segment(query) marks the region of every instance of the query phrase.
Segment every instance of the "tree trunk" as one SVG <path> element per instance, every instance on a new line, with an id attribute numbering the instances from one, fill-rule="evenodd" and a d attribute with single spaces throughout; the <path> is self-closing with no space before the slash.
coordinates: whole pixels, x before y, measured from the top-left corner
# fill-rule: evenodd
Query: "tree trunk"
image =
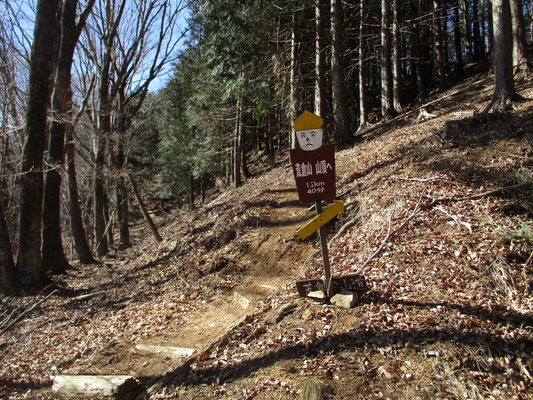
<path id="1" fill-rule="evenodd" d="M 367 116 L 367 99 L 366 76 L 366 42 L 364 37 L 365 35 L 365 9 L 366 7 L 365 0 L 360 0 L 360 7 L 359 36 L 359 45 L 358 56 L 359 68 L 358 73 L 359 77 L 358 81 L 359 103 L 359 125 L 358 129 L 361 130 L 365 128 L 368 123 Z"/>
<path id="2" fill-rule="evenodd" d="M 492 10 L 491 3 L 492 5 L 492 0 L 487 0 L 488 5 L 487 6 L 487 11 L 488 31 L 487 48 L 487 52 L 491 57 L 492 59 L 493 51 L 494 36 L 493 29 L 493 25 Z"/>
<path id="3" fill-rule="evenodd" d="M 489 106 L 488 111 L 501 111 L 511 107 L 512 102 L 517 96 L 515 91 L 513 75 L 512 54 L 512 31 L 511 14 L 509 0 L 493 0 L 492 4 L 493 16 L 494 46 L 493 50 L 494 54 L 495 89 L 491 105 Z"/>
<path id="4" fill-rule="evenodd" d="M 389 0 L 381 0 L 381 51 L 380 55 L 381 61 L 380 69 L 381 83 L 381 113 L 384 120 L 386 121 L 394 117 L 393 100 L 392 68 L 391 63 L 390 17 L 390 9 Z"/>
<path id="5" fill-rule="evenodd" d="M 140 207 L 144 217 L 154 237 L 158 243 L 162 242 L 162 239 L 158 232 L 156 227 L 147 211 L 141 196 L 138 189 L 136 182 L 132 174 L 128 172 L 128 177 L 138 203 Z"/>
<path id="6" fill-rule="evenodd" d="M 273 129 L 274 129 L 274 125 L 272 122 L 272 117 L 267 117 L 266 133 L 269 152 L 268 153 L 268 158 L 270 167 L 273 168 L 275 164 L 275 157 L 274 142 L 273 138 L 274 134 Z"/>
<path id="7" fill-rule="evenodd" d="M 392 37 L 393 57 L 392 76 L 393 74 L 393 108 L 396 112 L 400 112 L 402 110 L 401 97 L 402 80 L 401 57 L 401 45 L 400 22 L 400 0 L 392 0 L 393 24 L 393 33 Z"/>
<path id="8" fill-rule="evenodd" d="M 522 0 L 510 0 L 512 20 L 513 48 L 513 65 L 515 77 L 519 79 L 527 78 L 532 73 L 527 59 L 527 47 L 525 27 L 523 12 Z"/>
<path id="9" fill-rule="evenodd" d="M 432 47 L 431 40 L 431 27 L 417 20 L 416 25 L 416 30 L 417 34 L 415 36 L 418 40 L 416 47 L 416 70 L 418 90 L 418 102 L 423 104 L 426 100 L 432 83 L 432 62 L 431 51 Z M 421 6 L 420 12 L 422 15 L 431 11 L 427 4 L 427 0 L 423 0 L 420 2 Z"/>
<path id="10" fill-rule="evenodd" d="M 472 58 L 473 56 L 472 35 L 471 22 L 469 9 L 469 5 L 468 0 L 461 0 L 461 4 L 463 24 L 465 28 L 465 48 L 468 55 Z"/>
<path id="11" fill-rule="evenodd" d="M 314 114 L 324 117 L 326 114 L 326 64 L 325 41 L 325 6 L 323 0 L 315 0 L 315 80 L 314 103 Z"/>
<path id="12" fill-rule="evenodd" d="M 246 137 L 245 122 L 241 111 L 240 125 L 239 132 L 240 130 L 241 143 L 240 145 L 242 154 L 241 159 L 241 165 L 242 173 L 245 179 L 249 179 L 251 176 L 251 174 L 248 168 L 247 159 Z"/>
<path id="13" fill-rule="evenodd" d="M 454 41 L 455 63 L 455 76 L 456 82 L 461 82 L 464 78 L 463 57 L 461 44 L 462 38 L 460 24 L 459 7 L 454 7 Z"/>
<path id="14" fill-rule="evenodd" d="M 3 202 L 0 198 L 0 289 L 1 293 L 8 295 L 16 294 L 19 288 L 16 279 L 16 274 L 8 228 L 5 218 L 3 204 Z"/>
<path id="15" fill-rule="evenodd" d="M 473 35 L 474 55 L 475 59 L 480 60 L 483 56 L 483 47 L 481 38 L 479 18 L 478 0 L 472 0 L 472 17 Z"/>
<path id="16" fill-rule="evenodd" d="M 67 166 L 68 189 L 69 195 L 69 208 L 71 228 L 77 253 L 82 264 L 92 264 L 96 262 L 92 255 L 87 239 L 86 231 L 84 227 L 80 204 L 75 164 L 75 145 L 73 141 L 72 132 L 73 127 L 69 127 L 67 135 L 67 144 L 66 148 Z"/>
<path id="17" fill-rule="evenodd" d="M 95 140 L 96 144 L 94 161 L 93 186 L 94 194 L 93 209 L 95 242 L 95 252 L 97 256 L 102 257 L 106 255 L 109 251 L 107 238 L 105 236 L 106 227 L 105 210 L 105 192 L 104 179 L 105 157 L 107 142 L 107 138 L 111 136 L 111 127 L 110 74 L 112 61 L 112 56 L 115 50 L 113 45 L 117 32 L 117 28 L 121 20 L 125 6 L 126 1 L 122 0 L 120 3 L 118 12 L 113 16 L 113 10 L 110 3 L 106 3 L 105 10 L 106 28 L 102 35 L 103 47 L 104 47 L 99 76 L 98 98 L 97 123 L 96 136 Z"/>
<path id="18" fill-rule="evenodd" d="M 107 186 L 104 190 L 104 211 L 105 229 L 105 233 L 107 236 L 108 245 L 112 246 L 114 243 L 114 223 L 115 209 L 111 214 L 110 209 L 110 204 Z"/>
<path id="19" fill-rule="evenodd" d="M 234 186 L 237 187 L 241 186 L 242 182 L 241 177 L 242 145 L 242 122 L 241 124 L 242 114 L 240 102 L 240 98 L 237 101 L 237 106 L 235 120 L 234 136 L 233 157 Z"/>
<path id="20" fill-rule="evenodd" d="M 106 145 L 106 139 L 98 134 L 96 139 L 97 143 L 97 149 L 96 153 L 93 178 L 94 180 L 94 195 L 93 202 L 95 246 L 95 252 L 98 257 L 104 257 L 108 252 L 108 242 L 105 234 L 106 224 L 104 213 L 105 206 L 104 181 L 103 171 L 104 167 L 104 157 Z"/>
<path id="21" fill-rule="evenodd" d="M 439 80 L 439 89 L 443 92 L 447 87 L 446 81 L 445 56 L 444 35 L 442 27 L 441 14 L 441 0 L 433 0 L 433 27 L 434 41 L 436 50 L 437 62 L 437 68 Z"/>
<path id="22" fill-rule="evenodd" d="M 192 211 L 195 207 L 195 184 L 193 170 L 191 167 L 189 170 L 189 210 Z"/>
<path id="23" fill-rule="evenodd" d="M 291 31 L 291 47 L 290 70 L 290 82 L 289 105 L 290 131 L 291 132 L 289 144 L 290 148 L 292 149 L 296 148 L 296 138 L 294 130 L 294 123 L 297 117 L 297 69 L 297 52 L 298 46 L 296 38 L 296 11 L 292 12 Z"/>
<path id="24" fill-rule="evenodd" d="M 43 183 L 43 173 L 42 169 L 44 148 L 51 87 L 50 83 L 56 58 L 55 48 L 53 44 L 57 39 L 59 20 L 57 13 L 60 4 L 59 0 L 39 0 L 37 4 L 34 37 L 30 65 L 28 102 L 26 118 L 25 135 L 22 157 L 20 182 L 21 186 L 20 201 L 18 254 L 17 259 L 17 269 L 23 285 L 38 288 L 42 287 L 47 281 L 44 271 L 41 255 L 41 242 Z"/>
<path id="25" fill-rule="evenodd" d="M 52 167 L 46 172 L 43 211 L 43 235 L 42 254 L 44 269 L 54 274 L 63 274 L 70 265 L 65 256 L 62 241 L 61 231 L 60 210 L 61 203 L 60 194 L 62 178 L 60 170 L 64 165 L 65 159 L 64 144 L 67 125 L 71 124 L 72 94 L 71 87 L 71 70 L 74 52 L 81 30 L 76 25 L 76 16 L 77 0 L 65 0 L 63 7 L 61 19 L 61 41 L 52 99 L 52 118 L 50 124 L 50 132 L 48 154 L 48 165 Z"/>
<path id="26" fill-rule="evenodd" d="M 127 248 L 131 246 L 129 227 L 129 208 L 128 193 L 126 188 L 126 184 L 124 176 L 120 175 L 116 180 L 116 190 L 117 210 L 119 225 L 119 248 L 123 249 Z"/>
<path id="27" fill-rule="evenodd" d="M 348 116 L 345 89 L 345 76 L 342 56 L 344 51 L 342 3 L 341 0 L 331 0 L 331 35 L 332 39 L 331 64 L 332 96 L 333 116 L 334 120 L 335 142 L 338 147 L 342 147 L 347 144 L 351 136 L 348 123 Z"/>

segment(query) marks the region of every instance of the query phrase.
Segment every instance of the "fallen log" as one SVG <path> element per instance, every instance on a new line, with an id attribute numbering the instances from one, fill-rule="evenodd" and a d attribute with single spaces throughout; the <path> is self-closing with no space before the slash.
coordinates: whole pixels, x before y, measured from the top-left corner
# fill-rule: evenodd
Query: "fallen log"
<path id="1" fill-rule="evenodd" d="M 107 397 L 119 400 L 132 400 L 140 397 L 144 391 L 144 388 L 134 377 L 126 375 L 79 375 L 59 374 L 53 380 L 52 391 L 69 396 L 82 396 L 86 397 L 90 396 Z"/>

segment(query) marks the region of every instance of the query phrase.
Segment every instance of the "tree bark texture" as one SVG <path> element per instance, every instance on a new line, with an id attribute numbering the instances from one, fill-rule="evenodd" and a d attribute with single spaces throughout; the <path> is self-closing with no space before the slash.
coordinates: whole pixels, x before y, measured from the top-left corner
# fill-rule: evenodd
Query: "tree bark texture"
<path id="1" fill-rule="evenodd" d="M 314 103 L 314 114 L 323 117 L 326 115 L 326 63 L 325 40 L 325 8 L 323 0 L 315 0 L 315 80 Z"/>
<path id="2" fill-rule="evenodd" d="M 241 173 L 242 151 L 243 140 L 242 142 L 242 121 L 241 123 L 242 116 L 242 112 L 241 108 L 240 99 L 238 99 L 237 103 L 235 120 L 234 135 L 233 158 L 234 186 L 238 187 L 242 185 Z"/>
<path id="3" fill-rule="evenodd" d="M 495 89 L 490 110 L 497 111 L 507 109 L 511 104 L 516 95 L 513 76 L 512 53 L 512 34 L 511 13 L 509 0 L 493 0 L 492 4 L 493 18 L 494 46 L 493 50 L 494 54 Z"/>
<path id="4" fill-rule="evenodd" d="M 46 282 L 41 255 L 41 241 L 43 185 L 43 157 L 45 142 L 45 134 L 47 127 L 47 116 L 50 102 L 51 82 L 56 55 L 54 43 L 57 39 L 59 24 L 58 12 L 60 4 L 59 0 L 39 0 L 37 4 L 35 26 L 30 65 L 29 86 L 24 143 L 22 158 L 20 183 L 21 187 L 20 198 L 19 231 L 17 269 L 23 285 L 38 288 L 42 287 Z"/>
<path id="5" fill-rule="evenodd" d="M 472 18 L 473 40 L 473 47 L 474 57 L 479 60 L 483 57 L 484 53 L 484 48 L 481 36 L 480 27 L 480 17 L 479 13 L 478 0 L 472 0 Z"/>
<path id="6" fill-rule="evenodd" d="M 390 20 L 390 7 L 389 0 L 381 0 L 381 51 L 380 55 L 381 61 L 380 69 L 381 83 L 381 113 L 384 120 L 388 120 L 394 117 L 393 100 L 392 66 L 391 63 L 391 40 L 390 29 L 391 25 Z"/>
<path id="7" fill-rule="evenodd" d="M 359 77 L 358 81 L 359 103 L 359 130 L 364 129 L 368 123 L 367 116 L 367 100 L 366 77 L 366 45 L 364 37 L 365 35 L 365 8 L 366 2 L 365 0 L 361 0 L 359 12 L 360 13 L 359 30 L 359 43 L 358 58 L 359 66 L 358 73 Z"/>
<path id="8" fill-rule="evenodd" d="M 464 79 L 464 75 L 462 47 L 461 43 L 462 39 L 460 24 L 459 8 L 454 6 L 454 21 L 454 41 L 455 63 L 455 68 L 454 70 L 456 82 L 460 82 Z"/>
<path id="9" fill-rule="evenodd" d="M 433 0 L 433 29 L 434 39 L 437 61 L 437 69 L 439 80 L 439 90 L 444 91 L 447 85 L 446 78 L 446 73 L 445 62 L 446 58 L 445 51 L 445 47 L 444 30 L 442 26 L 441 14 L 442 2 L 441 0 Z"/>
<path id="10" fill-rule="evenodd" d="M 69 203 L 70 222 L 76 250 L 81 263 L 86 264 L 92 264 L 96 262 L 93 256 L 87 240 L 86 231 L 83 222 L 82 213 L 80 204 L 77 179 L 75 163 L 75 146 L 72 135 L 72 131 L 73 127 L 69 127 L 67 134 L 67 144 L 66 148 Z"/>
<path id="11" fill-rule="evenodd" d="M 95 247 L 95 252 L 98 257 L 104 257 L 108 252 L 108 242 L 105 233 L 106 223 L 104 211 L 105 213 L 104 161 L 106 145 L 106 138 L 99 134 L 96 139 L 96 147 L 97 145 L 94 169 L 93 182 L 94 187 L 93 200 Z"/>
<path id="12" fill-rule="evenodd" d="M 129 205 L 128 194 L 125 180 L 124 176 L 121 175 L 116 178 L 116 192 L 117 210 L 119 225 L 119 248 L 124 249 L 131 246 L 129 227 Z"/>
<path id="13" fill-rule="evenodd" d="M 3 205 L 3 202 L 0 198 L 0 289 L 1 293 L 8 295 L 16 293 L 19 288 L 16 279 L 15 267 L 7 223 L 6 223 Z"/>
<path id="14" fill-rule="evenodd" d="M 393 27 L 392 38 L 393 63 L 392 67 L 393 83 L 393 108 L 396 112 L 400 112 L 402 110 L 401 97 L 402 80 L 401 57 L 401 45 L 400 22 L 400 0 L 392 0 Z"/>
<path id="15" fill-rule="evenodd" d="M 297 85 L 297 53 L 298 47 L 296 35 L 296 23 L 297 15 L 295 10 L 292 14 L 291 27 L 291 45 L 290 68 L 290 74 L 289 113 L 289 117 L 291 125 L 289 130 L 290 134 L 290 139 L 289 144 L 291 149 L 296 148 L 296 138 L 294 130 L 294 123 L 297 117 L 298 100 L 297 92 L 298 94 Z"/>
<path id="16" fill-rule="evenodd" d="M 469 4 L 468 0 L 461 0 L 462 21 L 465 31 L 465 47 L 467 54 L 471 57 L 473 57 L 472 34 L 470 13 L 469 8 Z"/>
<path id="17" fill-rule="evenodd" d="M 512 23 L 513 45 L 513 67 L 515 76 L 520 79 L 529 77 L 531 73 L 531 69 L 528 63 L 527 54 L 527 47 L 525 25 L 523 14 L 523 5 L 522 0 L 510 0 Z"/>
<path id="18" fill-rule="evenodd" d="M 331 0 L 331 35 L 332 39 L 331 62 L 332 99 L 335 138 L 336 146 L 343 147 L 349 140 L 350 134 L 345 85 L 345 76 L 343 62 L 343 53 L 344 49 L 343 36 L 343 25 L 342 4 L 341 0 Z"/>
<path id="19" fill-rule="evenodd" d="M 69 265 L 64 253 L 61 232 L 61 203 L 60 192 L 62 180 L 61 170 L 65 162 L 65 134 L 68 126 L 71 122 L 72 99 L 71 80 L 71 74 L 74 52 L 82 28 L 95 0 L 91 1 L 80 17 L 80 25 L 76 24 L 77 15 L 76 11 L 78 0 L 64 0 L 61 18 L 61 40 L 59 50 L 59 54 L 52 97 L 52 107 L 51 112 L 53 116 L 50 123 L 50 129 L 48 153 L 48 169 L 45 176 L 45 184 L 43 210 L 43 232 L 42 255 L 44 269 L 54 274 L 60 274 L 65 272 Z"/>

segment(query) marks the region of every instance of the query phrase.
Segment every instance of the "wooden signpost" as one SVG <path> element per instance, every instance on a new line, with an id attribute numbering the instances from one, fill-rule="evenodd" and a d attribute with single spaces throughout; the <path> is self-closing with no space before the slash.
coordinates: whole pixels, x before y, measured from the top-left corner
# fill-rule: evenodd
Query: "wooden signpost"
<path id="1" fill-rule="evenodd" d="M 325 224 L 344 210 L 344 202 L 336 200 L 335 169 L 335 144 L 322 145 L 323 129 L 323 119 L 306 110 L 294 123 L 295 133 L 300 148 L 290 150 L 290 157 L 300 201 L 304 203 L 315 202 L 317 216 L 297 231 L 297 235 L 303 240 L 318 230 L 319 234 L 325 271 L 325 282 L 315 280 L 297 281 L 297 287 L 300 295 L 304 297 L 311 291 L 322 290 L 327 298 L 331 298 L 336 290 L 354 290 L 363 291 L 367 290 L 366 283 L 363 276 L 357 275 L 351 275 L 339 278 L 332 278 L 327 243 Z M 329 201 L 333 199 L 333 205 L 323 211 L 322 201 Z"/>

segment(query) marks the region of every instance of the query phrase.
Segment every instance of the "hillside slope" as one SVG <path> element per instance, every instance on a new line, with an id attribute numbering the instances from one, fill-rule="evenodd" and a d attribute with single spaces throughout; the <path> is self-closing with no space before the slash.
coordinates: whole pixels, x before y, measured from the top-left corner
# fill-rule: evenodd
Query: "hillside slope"
<path id="1" fill-rule="evenodd" d="M 445 94 L 430 108 L 435 117 L 418 122 L 413 112 L 364 134 L 354 147 L 336 153 L 337 192 L 348 208 L 331 233 L 330 258 L 334 275 L 356 272 L 364 275 L 371 289 L 352 309 L 346 310 L 297 297 L 295 279 L 320 277 L 324 268 L 313 237 L 302 243 L 295 235 L 297 229 L 313 216 L 313 211 L 298 202 L 292 172 L 287 162 L 248 181 L 241 189 L 228 190 L 212 202 L 190 213 L 181 211 L 157 217 L 165 241 L 159 247 L 148 238 L 136 242 L 135 247 L 100 266 L 78 266 L 59 282 L 61 289 L 50 296 L 2 299 L 4 316 L 45 300 L 1 336 L 0 394 L 6 398 L 59 398 L 50 391 L 51 378 L 58 373 L 83 374 L 132 374 L 149 388 L 153 399 L 296 399 L 309 378 L 319 379 L 326 399 L 483 399 L 488 398 L 533 399 L 533 293 L 533 238 L 531 185 L 533 174 L 533 86 L 530 81 L 519 85 L 520 94 L 529 99 L 517 105 L 516 111 L 503 115 L 481 115 L 494 89 L 488 79 L 473 79 Z M 139 351 L 138 344 L 195 348 L 196 354 L 187 359 Z M 271 318 L 281 306 L 292 303 L 297 306 L 277 324 Z"/>

